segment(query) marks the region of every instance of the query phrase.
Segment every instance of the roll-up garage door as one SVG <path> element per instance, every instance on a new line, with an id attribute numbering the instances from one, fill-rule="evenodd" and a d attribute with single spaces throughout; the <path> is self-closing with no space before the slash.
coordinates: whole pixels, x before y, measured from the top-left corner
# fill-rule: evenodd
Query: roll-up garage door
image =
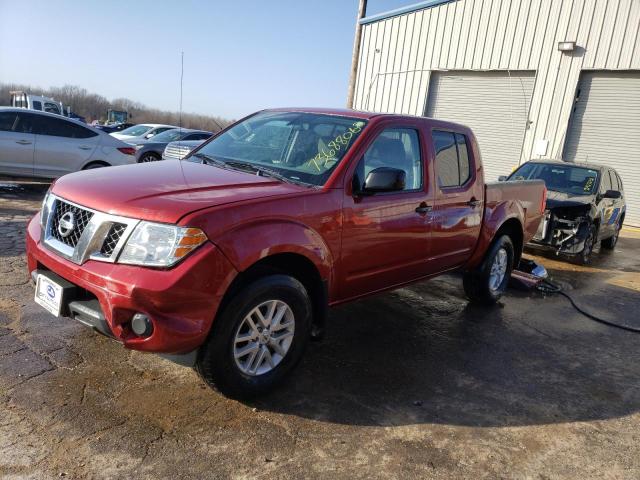
<path id="1" fill-rule="evenodd" d="M 427 116 L 463 124 L 471 128 L 477 137 L 485 169 L 485 180 L 496 181 L 499 176 L 510 174 L 519 164 L 525 131 L 527 127 L 528 116 L 535 76 L 534 72 L 514 71 L 510 72 L 434 72 L 431 77 L 427 110 Z"/>
<path id="2" fill-rule="evenodd" d="M 640 72 L 585 72 L 581 76 L 577 92 L 577 98 L 569 125 L 564 152 L 564 159 L 571 162 L 590 162 L 608 165 L 616 169 L 623 181 L 627 206 L 625 224 L 636 226 L 640 226 L 640 153 L 637 147 L 640 136 Z"/>

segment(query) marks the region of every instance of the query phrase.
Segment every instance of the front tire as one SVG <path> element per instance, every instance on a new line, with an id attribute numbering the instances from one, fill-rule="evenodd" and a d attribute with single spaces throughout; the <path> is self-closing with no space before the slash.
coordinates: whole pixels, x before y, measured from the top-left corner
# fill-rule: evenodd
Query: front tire
<path id="1" fill-rule="evenodd" d="M 481 265 L 475 270 L 464 272 L 463 285 L 465 293 L 472 302 L 488 305 L 495 304 L 505 292 L 509 281 L 514 264 L 515 250 L 512 242 L 509 236 L 503 235 L 495 240 L 485 257 Z"/>
<path id="2" fill-rule="evenodd" d="M 196 370 L 206 383 L 213 388 L 232 398 L 244 399 L 266 394 L 280 384 L 299 362 L 308 342 L 312 316 L 311 302 L 304 286 L 293 277 L 278 274 L 263 277 L 248 285 L 236 294 L 216 318 L 207 342 L 201 347 L 196 364 Z"/>
<path id="3" fill-rule="evenodd" d="M 578 259 L 580 264 L 586 265 L 590 263 L 592 258 L 593 250 L 597 240 L 597 230 L 595 224 L 589 224 L 588 227 L 588 232 L 584 242 L 584 246 L 582 251 L 578 255 Z"/>

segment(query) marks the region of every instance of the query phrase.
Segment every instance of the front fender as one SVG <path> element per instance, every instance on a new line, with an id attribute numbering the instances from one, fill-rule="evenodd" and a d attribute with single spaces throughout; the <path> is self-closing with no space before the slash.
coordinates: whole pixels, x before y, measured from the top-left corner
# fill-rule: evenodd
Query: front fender
<path id="1" fill-rule="evenodd" d="M 302 255 L 308 259 L 315 265 L 323 279 L 330 279 L 333 258 L 330 250 L 319 233 L 305 225 L 291 220 L 275 220 L 271 219 L 240 226 L 215 238 L 214 243 L 219 247 L 235 268 L 239 271 L 243 271 L 262 259 L 280 253 L 292 253 Z"/>

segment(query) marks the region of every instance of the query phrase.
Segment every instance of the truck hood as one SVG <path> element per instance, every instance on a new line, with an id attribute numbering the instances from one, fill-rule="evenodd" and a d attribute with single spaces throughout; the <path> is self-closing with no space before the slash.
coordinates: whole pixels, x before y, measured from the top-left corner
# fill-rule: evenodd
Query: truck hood
<path id="1" fill-rule="evenodd" d="M 187 214 L 200 209 L 259 198 L 297 193 L 306 191 L 306 187 L 281 182 L 268 177 L 262 177 L 240 171 L 227 170 L 214 166 L 184 161 L 163 161 L 87 170 L 66 175 L 57 180 L 52 188 L 52 193 L 75 203 L 96 210 L 117 215 L 158 222 L 174 223 Z"/>

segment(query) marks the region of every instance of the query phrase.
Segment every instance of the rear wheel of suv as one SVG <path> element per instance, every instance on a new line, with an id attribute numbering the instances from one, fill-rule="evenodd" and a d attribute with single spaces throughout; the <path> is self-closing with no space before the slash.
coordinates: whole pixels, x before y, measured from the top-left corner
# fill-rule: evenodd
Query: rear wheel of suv
<path id="1" fill-rule="evenodd" d="M 195 369 L 208 385 L 233 398 L 249 398 L 267 393 L 280 383 L 295 367 L 301 358 L 308 341 L 312 315 L 311 301 L 304 286 L 295 278 L 285 275 L 276 274 L 263 277 L 248 285 L 237 293 L 216 318 L 207 342 L 201 347 Z"/>
<path id="2" fill-rule="evenodd" d="M 495 304 L 506 290 L 513 267 L 515 255 L 515 250 L 512 242 L 509 236 L 503 235 L 494 241 L 480 266 L 474 270 L 465 272 L 463 279 L 463 286 L 466 294 L 471 301 L 487 305 Z"/>
<path id="3" fill-rule="evenodd" d="M 613 250 L 615 247 L 617 243 L 622 222 L 617 222 L 619 223 L 616 223 L 614 234 L 612 236 L 601 241 L 601 247 L 609 250 Z"/>

